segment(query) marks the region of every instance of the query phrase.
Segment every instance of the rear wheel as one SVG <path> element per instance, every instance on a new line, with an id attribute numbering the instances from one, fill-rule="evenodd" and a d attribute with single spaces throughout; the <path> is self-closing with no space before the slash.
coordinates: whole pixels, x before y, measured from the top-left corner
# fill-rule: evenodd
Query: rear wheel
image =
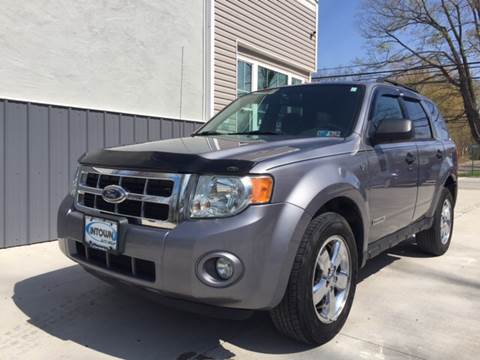
<path id="1" fill-rule="evenodd" d="M 277 307 L 271 311 L 272 320 L 279 331 L 288 336 L 300 341 L 313 344 L 322 344 L 328 341 L 338 333 L 346 321 L 353 299 L 355 291 L 357 271 L 357 252 L 353 234 L 346 220 L 336 213 L 324 213 L 312 220 L 302 240 L 297 253 L 287 289 L 283 299 Z"/>
<path id="2" fill-rule="evenodd" d="M 424 251 L 430 254 L 437 256 L 443 255 L 448 249 L 450 245 L 452 235 L 454 218 L 453 198 L 450 192 L 447 188 L 443 188 L 442 191 L 441 197 L 434 215 L 434 220 L 431 228 L 421 232 L 416 235 L 417 245 Z"/>

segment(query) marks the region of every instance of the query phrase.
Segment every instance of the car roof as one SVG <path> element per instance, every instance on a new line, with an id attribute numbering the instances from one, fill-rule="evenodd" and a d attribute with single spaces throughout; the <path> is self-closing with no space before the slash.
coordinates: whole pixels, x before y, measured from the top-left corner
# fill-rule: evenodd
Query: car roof
<path id="1" fill-rule="evenodd" d="M 372 89 L 379 86 L 385 87 L 389 87 L 396 90 L 401 92 L 404 96 L 422 101 L 428 101 L 436 106 L 436 104 L 430 99 L 424 96 L 414 89 L 405 85 L 388 80 L 384 79 L 378 79 L 380 80 L 375 80 L 343 81 L 345 80 L 337 81 L 316 81 L 308 83 L 299 84 L 283 86 L 281 87 L 300 87 L 313 86 L 334 85 L 357 86 L 363 86 L 368 89 Z M 264 91 L 274 90 L 276 88 L 267 88 L 258 90 L 251 93 L 265 92 Z"/>
<path id="2" fill-rule="evenodd" d="M 377 80 L 341 81 L 321 81 L 296 85 L 292 85 L 295 86 L 322 85 L 334 85 L 359 86 L 364 86 L 368 88 L 374 88 L 380 86 L 389 87 L 401 91 L 405 96 L 416 99 L 428 101 L 433 103 L 433 101 L 424 96 L 416 90 L 403 84 L 383 79 Z"/>

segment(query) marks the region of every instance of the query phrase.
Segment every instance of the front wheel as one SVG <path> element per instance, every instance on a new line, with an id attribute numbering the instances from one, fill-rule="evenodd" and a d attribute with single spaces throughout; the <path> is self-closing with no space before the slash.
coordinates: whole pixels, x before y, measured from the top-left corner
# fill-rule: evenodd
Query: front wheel
<path id="1" fill-rule="evenodd" d="M 354 236 L 348 223 L 343 217 L 335 213 L 324 213 L 315 218 L 308 227 L 299 247 L 284 297 L 279 305 L 270 312 L 274 324 L 281 333 L 300 341 L 312 344 L 322 344 L 328 341 L 338 333 L 346 321 L 352 304 L 356 286 L 357 266 L 357 251 Z"/>
<path id="2" fill-rule="evenodd" d="M 453 198 L 451 193 L 447 188 L 443 188 L 441 196 L 436 210 L 434 216 L 433 223 L 431 228 L 416 234 L 417 245 L 425 252 L 437 256 L 443 255 L 448 249 L 450 245 L 453 228 L 454 215 Z"/>

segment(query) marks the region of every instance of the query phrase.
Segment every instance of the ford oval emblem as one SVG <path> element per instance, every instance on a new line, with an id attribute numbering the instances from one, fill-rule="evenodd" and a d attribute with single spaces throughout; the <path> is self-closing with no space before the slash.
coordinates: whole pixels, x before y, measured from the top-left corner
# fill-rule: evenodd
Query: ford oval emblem
<path id="1" fill-rule="evenodd" d="M 103 189 L 102 193 L 102 197 L 105 202 L 110 203 L 117 204 L 122 202 L 127 199 L 128 194 L 126 190 L 121 187 L 117 185 L 108 185 Z"/>

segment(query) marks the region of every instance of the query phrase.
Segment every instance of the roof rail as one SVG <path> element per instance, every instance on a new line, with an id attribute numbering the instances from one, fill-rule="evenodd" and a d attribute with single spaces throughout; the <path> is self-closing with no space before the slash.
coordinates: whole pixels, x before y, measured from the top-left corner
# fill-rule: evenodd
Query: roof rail
<path id="1" fill-rule="evenodd" d="M 380 78 L 376 80 L 378 81 L 376 82 L 384 82 L 397 86 L 402 87 L 413 92 L 418 94 L 420 92 L 414 88 L 408 86 L 390 79 L 386 78 Z"/>

